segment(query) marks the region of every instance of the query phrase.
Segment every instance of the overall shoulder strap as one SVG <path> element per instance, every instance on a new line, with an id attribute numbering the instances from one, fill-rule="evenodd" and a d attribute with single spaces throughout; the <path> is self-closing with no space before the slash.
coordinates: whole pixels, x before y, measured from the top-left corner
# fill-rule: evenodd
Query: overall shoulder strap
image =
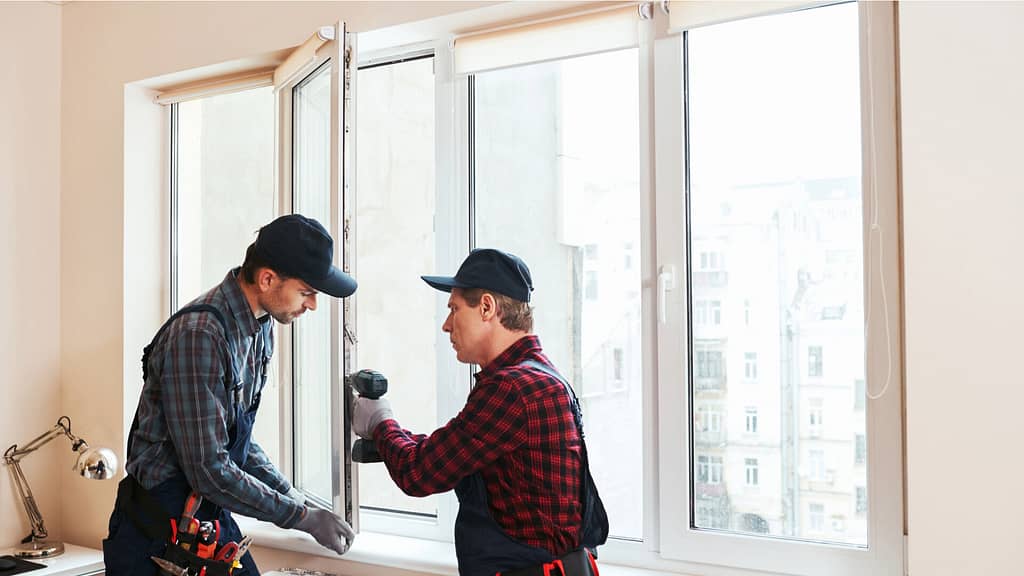
<path id="1" fill-rule="evenodd" d="M 582 410 L 578 399 L 569 383 L 555 368 L 531 359 L 519 364 L 536 369 L 560 381 L 568 393 L 581 443 L 581 452 L 583 469 L 582 494 L 581 500 L 584 508 L 581 519 L 580 544 L 590 550 L 593 557 L 597 557 L 596 548 L 606 542 L 608 534 L 608 523 L 607 514 L 592 477 L 589 467 L 589 460 L 586 445 L 584 438 Z"/>
<path id="2" fill-rule="evenodd" d="M 148 363 L 149 355 L 162 334 L 170 325 L 174 320 L 183 315 L 196 312 L 208 312 L 213 314 L 225 333 L 225 338 L 230 341 L 230 335 L 227 324 L 222 312 L 217 308 L 209 304 L 194 304 L 182 308 L 177 311 L 168 318 L 156 333 L 150 343 L 144 348 L 142 360 L 143 376 L 144 382 L 148 377 Z"/>
<path id="3" fill-rule="evenodd" d="M 148 377 L 148 363 L 150 355 L 160 337 L 175 319 L 188 313 L 205 312 L 211 313 L 223 329 L 226 340 L 230 342 L 230 334 L 227 323 L 223 314 L 218 308 L 209 304 L 192 304 L 178 310 L 167 319 L 156 333 L 148 345 L 144 347 L 141 361 L 142 365 L 143 379 L 144 384 Z M 134 435 L 139 425 L 138 406 L 129 433 L 126 455 L 126 460 L 130 456 L 133 442 Z M 233 361 L 230 361 L 230 353 L 229 356 L 230 373 L 225 376 L 225 383 L 230 389 L 238 379 L 238 370 Z"/>
<path id="4" fill-rule="evenodd" d="M 584 439 L 582 410 L 578 399 L 573 389 L 566 379 L 554 368 L 536 360 L 530 359 L 522 362 L 520 365 L 530 367 L 540 371 L 556 379 L 562 383 L 569 396 L 574 418 L 581 440 Z"/>

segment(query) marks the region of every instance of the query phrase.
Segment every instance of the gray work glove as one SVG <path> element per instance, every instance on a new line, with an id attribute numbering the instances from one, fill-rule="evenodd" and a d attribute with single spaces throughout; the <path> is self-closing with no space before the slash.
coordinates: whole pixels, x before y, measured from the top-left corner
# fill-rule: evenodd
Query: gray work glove
<path id="1" fill-rule="evenodd" d="M 319 544 L 340 554 L 344 554 L 349 548 L 354 540 L 355 534 L 347 522 L 329 511 L 313 507 L 307 507 L 301 519 L 295 524 L 294 528 L 309 533 Z"/>
<path id="2" fill-rule="evenodd" d="M 304 493 L 298 489 L 294 486 L 291 486 L 289 490 L 285 495 L 287 497 L 292 500 L 301 505 L 305 505 L 306 499 Z"/>
<path id="3" fill-rule="evenodd" d="M 354 400 L 353 408 L 352 427 L 354 432 L 359 436 L 367 439 L 372 438 L 373 432 L 377 425 L 385 420 L 393 419 L 392 411 L 388 401 L 384 399 L 372 399 L 357 396 Z"/>

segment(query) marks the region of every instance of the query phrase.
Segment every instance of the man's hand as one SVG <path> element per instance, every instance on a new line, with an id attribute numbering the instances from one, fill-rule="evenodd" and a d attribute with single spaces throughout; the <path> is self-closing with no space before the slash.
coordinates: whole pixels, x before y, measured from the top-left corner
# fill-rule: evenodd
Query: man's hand
<path id="1" fill-rule="evenodd" d="M 293 528 L 309 533 L 319 544 L 340 554 L 344 554 L 354 541 L 355 534 L 347 522 L 329 511 L 313 507 L 307 507 L 303 516 Z"/>
<path id="2" fill-rule="evenodd" d="M 384 399 L 372 399 L 357 396 L 354 400 L 352 424 L 353 430 L 357 435 L 363 438 L 372 438 L 374 429 L 383 421 L 389 419 L 393 419 L 393 415 L 388 401 Z"/>

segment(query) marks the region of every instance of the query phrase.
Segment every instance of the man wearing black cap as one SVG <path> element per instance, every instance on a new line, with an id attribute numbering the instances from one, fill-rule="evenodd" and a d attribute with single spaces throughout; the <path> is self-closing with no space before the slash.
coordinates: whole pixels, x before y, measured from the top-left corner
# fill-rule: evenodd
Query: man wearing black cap
<path id="1" fill-rule="evenodd" d="M 286 325 L 316 306 L 319 292 L 341 299 L 356 290 L 356 280 L 332 265 L 334 254 L 332 238 L 318 221 L 295 214 L 281 217 L 261 228 L 241 267 L 229 271 L 222 282 L 173 315 L 156 334 L 143 354 L 144 384 L 128 442 L 126 477 L 121 483 L 103 549 L 107 576 L 133 576 L 158 574 L 151 556 L 165 557 L 180 565 L 195 561 L 200 548 L 194 533 L 200 521 L 219 521 L 216 551 L 223 544 L 242 540 L 230 511 L 310 533 L 322 545 L 342 555 L 355 537 L 350 525 L 329 511 L 306 505 L 303 496 L 277 469 L 250 437 L 274 344 L 271 318 Z M 255 576 L 260 573 L 247 552 L 232 575 Z M 186 505 L 191 493 L 203 498 L 192 523 Z M 192 574 L 201 571 L 193 564 Z"/>
<path id="2" fill-rule="evenodd" d="M 407 495 L 423 496 L 455 489 L 460 505 L 455 527 L 456 552 L 461 576 L 493 576 L 500 573 L 521 576 L 587 576 L 596 572 L 593 549 L 607 540 L 607 518 L 589 472 L 578 403 L 570 387 L 545 356 L 533 331 L 532 309 L 529 304 L 533 281 L 525 262 L 513 255 L 494 249 L 477 249 L 470 253 L 454 277 L 423 276 L 428 285 L 451 294 L 448 302 L 449 314 L 443 325 L 460 362 L 481 366 L 465 407 L 456 417 L 430 435 L 416 435 L 400 427 L 385 399 L 355 399 L 352 428 L 360 437 L 373 439 L 394 481 Z"/>

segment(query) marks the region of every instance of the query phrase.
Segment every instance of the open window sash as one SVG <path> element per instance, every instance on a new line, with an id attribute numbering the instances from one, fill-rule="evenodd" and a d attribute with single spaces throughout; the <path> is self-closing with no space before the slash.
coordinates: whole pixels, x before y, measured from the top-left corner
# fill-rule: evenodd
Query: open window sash
<path id="1" fill-rule="evenodd" d="M 277 97 L 278 213 L 299 213 L 319 220 L 335 240 L 334 265 L 352 274 L 350 267 L 350 211 L 346 127 L 349 120 L 351 43 L 344 22 L 321 28 L 275 69 L 273 77 Z M 348 393 L 345 386 L 354 340 L 348 318 L 354 319 L 348 299 L 342 300 L 319 294 L 317 311 L 279 331 L 278 351 L 282 360 L 282 400 L 281 404 L 282 468 L 307 498 L 354 522 L 350 431 L 346 411 Z"/>

